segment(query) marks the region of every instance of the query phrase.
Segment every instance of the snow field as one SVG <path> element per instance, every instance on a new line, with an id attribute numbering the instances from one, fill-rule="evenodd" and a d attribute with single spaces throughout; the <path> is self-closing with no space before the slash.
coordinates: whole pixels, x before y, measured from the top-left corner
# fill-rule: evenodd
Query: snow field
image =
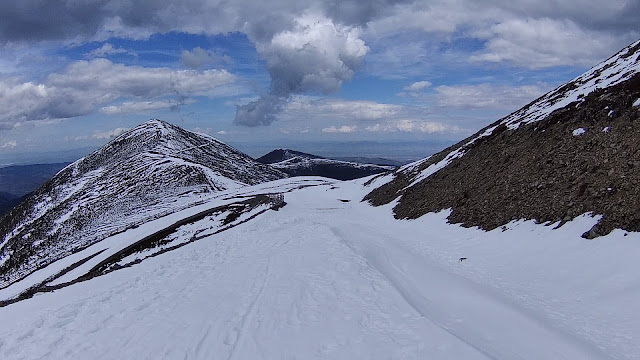
<path id="1" fill-rule="evenodd" d="M 579 238 L 597 219 L 584 216 L 559 228 L 524 221 L 490 232 L 445 223 L 446 211 L 411 221 L 393 220 L 390 206 L 375 208 L 359 201 L 366 192 L 359 181 L 314 186 L 285 194 L 288 205 L 276 212 L 271 210 L 246 223 L 133 266 L 0 309 L 0 359 L 70 358 L 237 359 L 351 359 L 355 358 L 400 359 L 635 359 L 639 353 L 640 315 L 635 311 L 640 295 L 640 267 L 635 260 L 639 235 L 616 231 L 605 237 L 590 241 Z M 262 187 L 284 187 L 289 180 Z"/>

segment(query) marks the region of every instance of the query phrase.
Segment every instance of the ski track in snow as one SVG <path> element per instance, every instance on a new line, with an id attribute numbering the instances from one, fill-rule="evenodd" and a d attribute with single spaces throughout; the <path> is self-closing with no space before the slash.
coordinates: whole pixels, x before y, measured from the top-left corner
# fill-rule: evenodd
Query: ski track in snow
<path id="1" fill-rule="evenodd" d="M 609 267 L 587 269 L 601 274 L 628 306 L 602 310 L 603 294 L 586 294 L 579 280 L 554 280 L 545 272 L 536 273 L 520 269 L 549 248 L 531 233 L 550 231 L 547 227 L 525 223 L 510 224 L 511 230 L 491 234 L 444 223 L 445 214 L 438 214 L 414 221 L 393 220 L 389 206 L 377 208 L 359 202 L 366 191 L 356 182 L 341 182 L 288 192 L 284 209 L 268 212 L 244 224 L 125 269 L 5 307 L 0 309 L 0 359 L 58 359 L 81 358 L 104 359 L 274 359 L 285 358 L 318 359 L 390 358 L 399 359 L 633 359 L 640 349 L 633 339 L 639 328 L 633 305 L 640 296 L 636 266 L 627 262 L 625 245 L 606 253 L 621 260 L 619 273 L 610 273 Z M 526 240 L 533 257 L 511 262 L 503 257 L 518 256 L 521 246 L 505 247 L 497 234 L 531 236 Z M 598 245 L 582 253 L 572 253 L 577 259 L 604 251 L 614 239 L 592 243 L 580 238 L 583 247 Z M 578 237 L 591 220 L 567 224 L 555 233 Z M 546 261 L 550 271 L 562 268 L 551 255 Z M 631 238 L 629 244 L 638 242 L 636 234 L 624 238 L 619 234 L 615 241 Z M 451 258 L 459 253 L 470 257 L 463 263 Z M 579 289 L 562 293 L 553 286 Z M 492 238 L 501 248 L 489 244 Z M 579 298 L 582 302 L 566 303 Z"/>
<path id="2" fill-rule="evenodd" d="M 607 357 L 594 347 L 590 349 L 588 344 L 580 344 L 548 325 L 528 316 L 525 311 L 471 282 L 429 264 L 419 257 L 412 254 L 378 232 L 372 233 L 370 229 L 358 226 L 331 229 L 356 253 L 360 254 L 374 268 L 379 271 L 417 312 L 444 330 L 491 359 L 557 358 L 576 359 L 603 359 Z M 420 279 L 421 275 L 436 275 L 440 288 L 436 293 L 429 277 L 418 283 L 414 280 Z M 568 345 L 548 348 L 540 347 L 539 343 L 550 344 L 559 338 L 563 339 Z M 369 242 L 361 241 L 357 234 L 368 234 L 367 238 L 377 240 Z M 502 322 L 495 317 L 501 313 L 507 317 L 509 321 Z M 399 268 L 394 262 L 402 263 L 404 269 Z M 530 338 L 535 338 L 537 342 L 531 342 Z M 477 325 L 470 328 L 469 323 Z M 458 326 L 463 322 L 467 322 L 462 326 Z M 470 303 L 467 299 L 474 299 Z"/>
<path id="3" fill-rule="evenodd" d="M 258 293 L 255 299 L 250 305 L 247 311 L 242 318 L 241 324 L 236 341 L 234 342 L 228 359 L 230 360 L 234 359 L 238 348 L 245 342 L 245 338 L 250 330 L 250 326 L 254 320 L 256 304 L 259 306 L 265 290 L 268 284 L 270 273 L 270 265 L 267 265 L 263 281 L 259 287 Z"/>

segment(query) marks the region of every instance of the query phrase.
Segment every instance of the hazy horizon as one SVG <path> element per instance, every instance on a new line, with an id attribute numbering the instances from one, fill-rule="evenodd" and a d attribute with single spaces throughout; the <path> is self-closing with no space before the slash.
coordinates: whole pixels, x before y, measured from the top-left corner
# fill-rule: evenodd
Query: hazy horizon
<path id="1" fill-rule="evenodd" d="M 342 142 L 338 141 L 312 142 L 304 142 L 287 140 L 280 142 L 267 141 L 241 142 L 225 142 L 229 145 L 245 153 L 253 158 L 257 158 L 279 148 L 285 148 L 331 158 L 361 157 L 366 158 L 382 158 L 399 162 L 405 163 L 421 159 L 443 150 L 455 141 L 433 141 L 429 142 L 413 141 L 362 141 Z M 79 159 L 98 149 L 100 147 L 85 147 L 60 151 L 0 154 L 0 167 L 19 165 L 69 163 Z"/>

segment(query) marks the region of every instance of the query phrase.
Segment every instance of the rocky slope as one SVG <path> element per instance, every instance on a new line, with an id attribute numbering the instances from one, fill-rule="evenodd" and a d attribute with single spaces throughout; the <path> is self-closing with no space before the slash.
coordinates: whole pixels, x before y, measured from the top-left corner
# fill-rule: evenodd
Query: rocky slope
<path id="1" fill-rule="evenodd" d="M 370 164 L 364 164 L 353 162 L 329 159 L 314 155 L 288 149 L 277 149 L 257 159 L 257 161 L 271 166 L 292 176 L 319 176 L 341 180 L 350 180 L 384 172 L 386 172 L 396 169 L 392 166 L 385 166 Z"/>
<path id="2" fill-rule="evenodd" d="M 416 218 L 430 212 L 451 209 L 449 221 L 491 230 L 513 220 L 528 219 L 560 224 L 586 212 L 602 216 L 601 220 L 582 237 L 593 238 L 617 228 L 640 232 L 640 142 L 640 40 L 573 80 L 546 94 L 523 108 L 483 129 L 474 135 L 435 155 L 399 169 L 390 181 L 368 194 L 365 199 L 376 205 L 386 204 L 400 197 L 393 213 L 399 218 Z"/>
<path id="3" fill-rule="evenodd" d="M 286 174 L 255 161 L 248 156 L 213 138 L 200 134 L 193 133 L 159 120 L 151 120 L 114 139 L 102 148 L 66 167 L 3 218 L 0 223 L 0 275 L 8 279 L 19 278 L 60 258 L 80 250 L 109 236 L 163 215 L 194 205 L 194 199 L 205 198 L 208 193 L 283 178 Z"/>

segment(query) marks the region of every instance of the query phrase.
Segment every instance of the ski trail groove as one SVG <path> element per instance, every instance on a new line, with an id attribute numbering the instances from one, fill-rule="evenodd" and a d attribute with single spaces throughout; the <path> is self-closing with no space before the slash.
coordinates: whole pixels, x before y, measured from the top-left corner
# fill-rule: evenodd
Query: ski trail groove
<path id="1" fill-rule="evenodd" d="M 234 359 L 237 352 L 239 348 L 241 348 L 244 343 L 247 331 L 250 324 L 252 323 L 255 316 L 255 310 L 261 301 L 265 290 L 268 284 L 271 272 L 271 265 L 269 261 L 266 269 L 264 279 L 260 287 L 258 294 L 250 305 L 247 311 L 242 318 L 241 325 L 237 338 L 233 345 L 228 358 L 230 360 Z"/>
<path id="2" fill-rule="evenodd" d="M 329 227 L 332 233 L 357 255 L 361 257 L 374 269 L 378 271 L 410 306 L 427 320 L 490 359 L 578 358 L 583 359 L 608 359 L 607 355 L 590 343 L 559 330 L 546 322 L 531 315 L 528 311 L 480 286 L 431 264 L 423 258 L 405 249 L 389 237 L 352 222 L 351 226 Z M 524 339 L 532 336 L 551 342 L 549 346 L 541 348 L 534 347 Z M 394 260 L 401 260 L 408 268 L 404 271 L 394 264 Z M 457 324 L 450 321 L 458 317 L 465 320 Z M 489 314 L 501 314 L 497 318 Z"/>
<path id="3" fill-rule="evenodd" d="M 428 312 L 424 310 L 428 307 L 427 299 L 422 298 L 424 304 L 419 304 L 416 300 L 417 297 L 412 295 L 410 290 L 411 284 L 399 285 L 405 282 L 407 275 L 392 262 L 385 248 L 380 247 L 381 253 L 381 259 L 377 259 L 371 254 L 363 254 L 361 249 L 359 249 L 344 238 L 339 229 L 331 227 L 330 231 L 335 235 L 350 249 L 357 255 L 362 257 L 369 265 L 380 273 L 399 294 L 414 311 L 433 324 L 447 333 L 451 335 L 479 353 L 490 359 L 495 360 L 499 359 L 477 346 L 454 333 L 449 329 L 430 318 Z M 378 260 L 386 261 L 389 266 L 383 266 Z M 393 276 L 396 271 L 399 275 Z"/>
<path id="4" fill-rule="evenodd" d="M 204 333 L 198 343 L 195 350 L 196 357 L 199 357 L 200 353 L 201 353 L 202 347 L 205 342 L 209 336 L 212 327 L 213 326 L 209 324 L 206 329 Z"/>

